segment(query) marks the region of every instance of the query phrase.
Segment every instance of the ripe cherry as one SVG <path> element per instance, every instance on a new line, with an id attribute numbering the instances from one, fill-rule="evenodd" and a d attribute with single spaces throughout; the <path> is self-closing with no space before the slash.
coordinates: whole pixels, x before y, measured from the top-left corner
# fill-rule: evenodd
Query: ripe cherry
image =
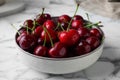
<path id="1" fill-rule="evenodd" d="M 75 15 L 73 18 L 73 20 L 79 20 L 83 21 L 84 20 L 82 16 L 79 15 Z"/>
<path id="2" fill-rule="evenodd" d="M 27 50 L 34 46 L 35 44 L 35 39 L 33 35 L 29 34 L 25 35 L 24 35 L 20 38 L 19 43 L 20 47 L 25 50 Z"/>
<path id="3" fill-rule="evenodd" d="M 17 41 L 18 44 L 22 36 L 27 35 L 27 33 L 28 32 L 24 31 L 18 36 L 16 41 Z"/>
<path id="4" fill-rule="evenodd" d="M 44 16 L 46 20 L 51 20 L 51 15 L 47 13 L 45 13 Z"/>
<path id="5" fill-rule="evenodd" d="M 87 53 L 91 51 L 91 46 L 85 41 L 80 41 L 76 48 L 75 49 L 75 53 L 78 55 L 82 55 Z"/>
<path id="6" fill-rule="evenodd" d="M 68 46 L 72 46 L 76 44 L 79 40 L 80 36 L 79 38 L 79 35 L 77 31 L 73 29 L 69 29 L 68 31 L 64 31 L 60 33 L 59 38 L 60 42 Z"/>
<path id="7" fill-rule="evenodd" d="M 63 22 L 59 25 L 61 25 L 61 27 L 63 27 L 65 31 L 68 27 L 68 23 Z"/>
<path id="8" fill-rule="evenodd" d="M 71 28 L 77 29 L 81 27 L 83 27 L 83 22 L 80 20 L 75 20 L 73 21 L 71 26 L 73 27 Z"/>
<path id="9" fill-rule="evenodd" d="M 67 49 L 66 48 L 61 42 L 59 42 L 55 43 L 55 44 L 49 51 L 49 56 L 55 58 L 61 58 L 65 57 L 67 53 Z"/>
<path id="10" fill-rule="evenodd" d="M 35 20 L 38 24 L 43 25 L 43 24 L 45 21 L 44 14 L 41 14 L 37 15 Z"/>
<path id="11" fill-rule="evenodd" d="M 43 30 L 42 26 L 37 26 L 39 27 L 35 28 L 34 32 L 35 36 L 40 37 L 41 34 Z"/>
<path id="12" fill-rule="evenodd" d="M 23 25 L 26 27 L 33 28 L 33 20 L 29 19 L 25 21 Z"/>
<path id="13" fill-rule="evenodd" d="M 93 49 L 97 48 L 100 44 L 100 42 L 99 38 L 94 36 L 91 36 L 87 38 L 86 41 L 86 42 L 90 44 L 91 48 Z"/>
<path id="14" fill-rule="evenodd" d="M 43 24 L 45 28 L 46 27 L 48 29 L 54 29 L 55 28 L 55 24 L 52 20 L 48 20 Z"/>
<path id="15" fill-rule="evenodd" d="M 61 15 L 58 19 L 58 20 L 61 24 L 61 22 L 69 23 L 71 19 L 68 15 L 64 14 L 65 15 Z"/>
<path id="16" fill-rule="evenodd" d="M 89 35 L 90 37 L 90 32 L 87 28 L 83 27 L 79 27 L 81 28 L 77 28 L 79 29 L 77 30 L 79 34 L 80 38 L 80 39 L 84 39 L 88 37 Z"/>
<path id="17" fill-rule="evenodd" d="M 34 54 L 38 56 L 43 56 L 43 57 L 47 56 L 48 49 L 46 48 L 48 47 L 42 46 L 37 46 L 34 50 Z"/>
<path id="18" fill-rule="evenodd" d="M 46 31 L 42 31 L 42 33 L 41 33 L 41 38 L 42 40 L 45 40 L 46 37 L 46 41 L 48 43 L 50 42 L 50 37 L 51 37 L 52 40 L 55 41 L 57 39 L 57 35 L 55 31 L 51 29 L 47 29 L 46 27 L 47 31 L 48 31 L 48 33 Z M 50 34 L 50 37 L 49 37 Z M 49 34 L 48 34 L 49 33 Z"/>
<path id="19" fill-rule="evenodd" d="M 102 38 L 102 34 L 101 33 L 98 29 L 94 28 L 90 30 L 90 33 L 94 36 L 98 37 L 100 40 Z"/>

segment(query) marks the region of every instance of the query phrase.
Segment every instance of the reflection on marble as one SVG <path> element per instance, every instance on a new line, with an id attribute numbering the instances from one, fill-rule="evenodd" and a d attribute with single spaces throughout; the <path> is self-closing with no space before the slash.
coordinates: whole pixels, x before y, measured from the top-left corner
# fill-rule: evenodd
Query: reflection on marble
<path id="1" fill-rule="evenodd" d="M 79 71 L 74 73 L 62 75 L 59 75 L 47 74 L 35 71 L 27 67 L 23 64 L 21 63 L 18 52 L 17 53 L 16 48 L 14 44 L 14 37 L 15 31 L 11 26 L 11 24 L 14 24 L 18 29 L 19 27 L 18 25 L 22 24 L 25 19 L 34 18 L 36 14 L 38 14 L 41 10 L 41 8 L 37 6 L 33 5 L 28 5 L 26 8 L 26 10 L 20 13 L 16 14 L 6 17 L 0 18 L 0 59 L 0 80 L 120 80 L 120 42 L 119 44 L 120 38 L 120 20 L 114 20 L 96 15 L 83 10 L 80 8 L 78 12 L 78 14 L 81 14 L 86 20 L 85 12 L 89 13 L 91 21 L 95 22 L 98 21 L 102 21 L 102 24 L 105 26 L 102 28 L 105 33 L 106 36 L 105 45 L 102 56 L 101 57 L 95 64 L 88 68 L 82 71 Z M 66 13 L 70 15 L 73 15 L 75 8 L 73 4 L 73 6 L 62 4 L 55 4 L 51 3 L 45 11 L 46 12 L 51 13 L 53 17 L 54 16 L 60 15 Z M 37 2 L 36 4 L 38 5 Z"/>

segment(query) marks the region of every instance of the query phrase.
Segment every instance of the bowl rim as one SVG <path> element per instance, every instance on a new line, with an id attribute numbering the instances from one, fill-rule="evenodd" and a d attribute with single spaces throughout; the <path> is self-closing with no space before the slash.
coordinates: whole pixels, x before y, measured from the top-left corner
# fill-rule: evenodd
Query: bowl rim
<path id="1" fill-rule="evenodd" d="M 17 44 L 16 39 L 17 33 L 16 31 L 15 38 L 15 43 L 18 49 L 24 53 L 28 55 L 39 59 L 48 60 L 55 61 L 59 61 L 72 60 L 82 58 L 90 55 L 94 53 L 98 50 L 103 46 L 105 40 L 105 36 L 104 33 L 100 27 L 94 27 L 98 29 L 102 32 L 103 35 L 101 44 L 95 49 L 92 51 L 88 53 L 78 56 L 71 57 L 65 58 L 52 58 L 39 56 L 32 54 L 20 48 L 21 47 Z M 20 29 L 21 29 L 21 28 L 20 27 Z"/>

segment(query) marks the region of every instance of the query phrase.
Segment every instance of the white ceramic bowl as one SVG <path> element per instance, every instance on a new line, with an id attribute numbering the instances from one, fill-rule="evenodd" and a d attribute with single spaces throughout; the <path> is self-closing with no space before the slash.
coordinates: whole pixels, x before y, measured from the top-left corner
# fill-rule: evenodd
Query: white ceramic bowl
<path id="1" fill-rule="evenodd" d="M 24 64 L 33 69 L 41 72 L 55 74 L 65 74 L 74 72 L 82 70 L 90 66 L 96 62 L 101 55 L 103 50 L 104 40 L 103 40 L 100 46 L 91 52 L 81 56 L 79 56 L 68 58 L 50 58 L 37 56 L 27 52 L 20 48 L 16 42 L 17 50 L 18 48 L 19 52 L 20 58 Z"/>

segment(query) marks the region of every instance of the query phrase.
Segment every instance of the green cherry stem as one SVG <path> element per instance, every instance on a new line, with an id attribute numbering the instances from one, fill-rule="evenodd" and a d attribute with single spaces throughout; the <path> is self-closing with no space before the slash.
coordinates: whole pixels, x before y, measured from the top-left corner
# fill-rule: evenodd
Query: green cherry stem
<path id="1" fill-rule="evenodd" d="M 65 32 L 65 30 L 62 26 L 61 24 L 60 26 L 63 32 L 64 30 Z"/>
<path id="2" fill-rule="evenodd" d="M 20 33 L 17 29 L 13 24 L 10 25 L 17 31 L 18 35 L 20 35 Z"/>
<path id="3" fill-rule="evenodd" d="M 51 36 L 46 28 L 43 26 L 44 31 L 47 33 L 50 39 L 51 44 L 52 48 L 54 46 Z"/>
<path id="4" fill-rule="evenodd" d="M 28 30 L 28 25 L 26 27 L 27 31 L 27 35 L 29 33 Z"/>
<path id="5" fill-rule="evenodd" d="M 43 45 L 44 47 L 46 44 L 46 35 L 45 36 L 45 37 Z M 45 33 L 46 34 L 46 31 Z"/>
<path id="6" fill-rule="evenodd" d="M 85 26 L 85 27 L 90 28 L 92 28 L 92 26 L 98 26 L 101 22 L 100 20 L 99 22 L 92 24 L 92 23 Z"/>
<path id="7" fill-rule="evenodd" d="M 36 24 L 36 21 L 34 19 L 33 24 L 33 28 L 31 29 L 32 31 L 33 32 L 35 28 Z"/>
<path id="8" fill-rule="evenodd" d="M 89 14 L 87 12 L 86 14 L 87 18 L 90 23 L 90 21 Z"/>
<path id="9" fill-rule="evenodd" d="M 70 24 L 71 26 L 72 21 L 78 10 L 79 6 L 79 4 L 77 4 L 76 10 L 74 14 L 74 15 L 70 21 L 68 26 L 67 31 L 70 29 Z"/>
<path id="10" fill-rule="evenodd" d="M 45 8 L 42 8 L 42 12 L 41 15 L 43 15 L 45 10 Z"/>
<path id="11" fill-rule="evenodd" d="M 55 31 L 59 28 L 60 24 L 58 21 L 57 26 L 54 30 L 55 30 Z"/>

